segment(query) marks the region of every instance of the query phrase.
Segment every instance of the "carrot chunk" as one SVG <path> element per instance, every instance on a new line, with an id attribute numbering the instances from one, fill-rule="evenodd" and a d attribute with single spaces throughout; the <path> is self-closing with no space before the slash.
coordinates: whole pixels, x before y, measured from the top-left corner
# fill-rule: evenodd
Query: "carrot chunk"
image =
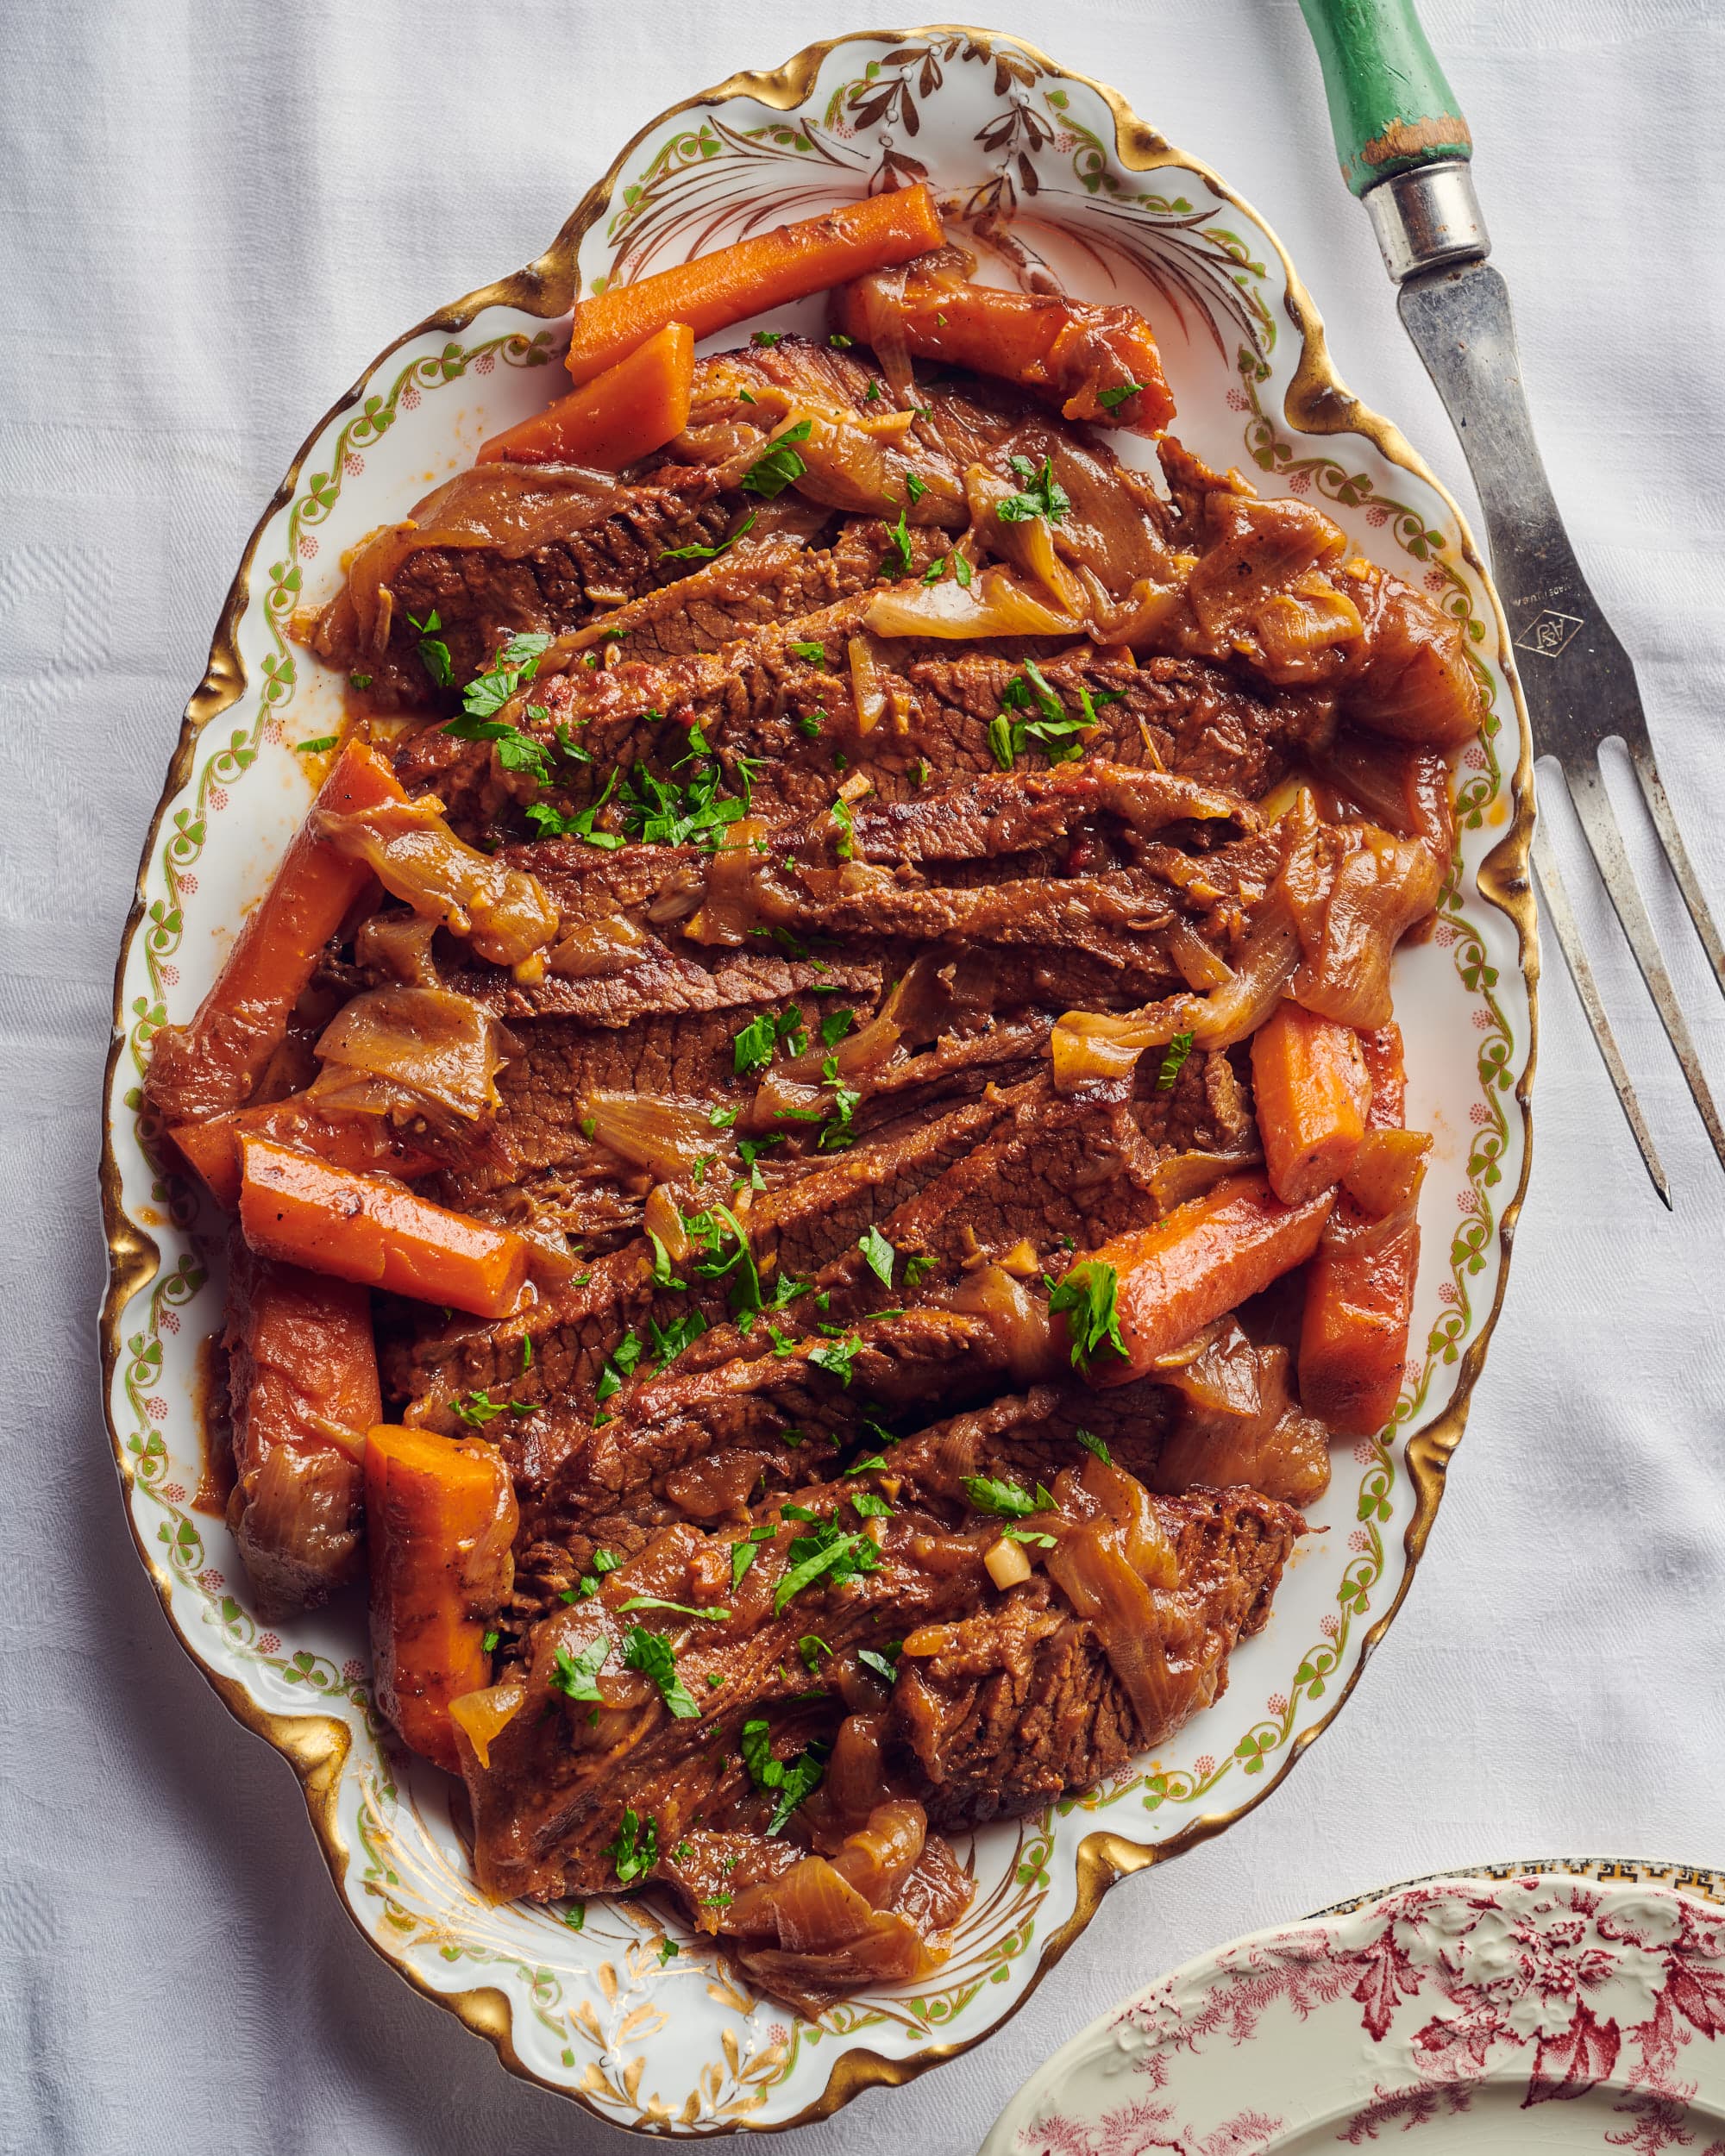
<path id="1" fill-rule="evenodd" d="M 1270 1187 L 1283 1203 L 1295 1206 L 1336 1183 L 1346 1174 L 1364 1138 L 1372 1084 L 1358 1038 L 1352 1029 L 1319 1017 L 1284 1000 L 1252 1036 L 1251 1050 L 1257 1114 Z"/>
<path id="2" fill-rule="evenodd" d="M 248 1244 L 264 1256 L 490 1319 L 507 1316 L 518 1299 L 528 1271 L 529 1245 L 514 1233 L 448 1210 L 415 1195 L 387 1176 L 339 1168 L 267 1138 L 242 1134 L 238 1140 L 241 1161 L 240 1222 Z"/>
<path id="3" fill-rule="evenodd" d="M 337 1168 L 383 1171 L 405 1181 L 431 1172 L 438 1164 L 434 1156 L 415 1146 L 381 1115 L 334 1112 L 304 1094 L 224 1113 L 204 1123 L 178 1125 L 170 1133 L 175 1146 L 220 1204 L 230 1210 L 238 1205 L 240 1192 L 239 1138 L 244 1135 L 264 1137 L 310 1153 Z"/>
<path id="4" fill-rule="evenodd" d="M 1018 383 L 1058 406 L 1065 417 L 1152 435 L 1168 426 L 1176 412 L 1150 325 L 1134 310 L 1122 306 L 1103 307 L 1054 295 L 1013 292 L 912 270 L 899 291 L 888 279 L 859 280 L 834 293 L 831 313 L 835 328 L 856 341 L 875 344 L 883 327 L 901 338 L 909 353 Z"/>
<path id="5" fill-rule="evenodd" d="M 366 1446 L 365 1492 L 371 1579 L 371 1627 L 376 1690 L 380 1703 L 410 1748 L 451 1772 L 460 1771 L 449 1702 L 489 1683 L 491 1670 L 485 1632 L 511 1587 L 518 1509 L 506 1470 L 492 1447 L 417 1429 L 380 1424 L 369 1430 Z"/>
<path id="6" fill-rule="evenodd" d="M 1113 1285 L 1120 1351 L 1100 1355 L 1089 1365 L 1090 1382 L 1108 1386 L 1147 1375 L 1156 1362 L 1212 1322 L 1313 1255 L 1333 1196 L 1327 1190 L 1295 1207 L 1282 1204 L 1262 1174 L 1246 1173 L 1224 1178 L 1200 1196 L 1176 1207 L 1152 1226 L 1118 1238 L 1088 1256 L 1069 1274 Z"/>
<path id="7" fill-rule="evenodd" d="M 388 766 L 361 742 L 349 743 L 320 790 L 311 815 L 296 834 L 268 889 L 246 920 L 215 982 L 188 1026 L 163 1028 L 154 1037 L 144 1092 L 169 1125 L 204 1119 L 242 1105 L 257 1084 L 325 944 L 372 880 L 365 862 L 346 858 L 317 833 L 319 811 L 353 814 L 405 798 Z"/>
<path id="8" fill-rule="evenodd" d="M 380 1385 L 367 1292 L 361 1287 L 258 1258 L 236 1234 L 231 1241 L 226 1336 L 236 1481 L 229 1520 L 254 1587 L 257 1614 L 273 1622 L 295 1609 L 319 1604 L 359 1571 L 362 1501 L 359 1450 L 365 1431 L 381 1415 Z"/>
<path id="9" fill-rule="evenodd" d="M 1400 1031 L 1392 1025 L 1360 1037 L 1371 1086 L 1368 1125 L 1308 1271 L 1298 1362 L 1302 1406 L 1342 1435 L 1370 1435 L 1383 1428 L 1395 1413 L 1403 1376 L 1421 1244 L 1416 1208 L 1430 1137 L 1403 1130 L 1405 1075 Z"/>
<path id="10" fill-rule="evenodd" d="M 687 423 L 693 386 L 694 334 L 685 322 L 671 322 L 613 366 L 543 411 L 482 444 L 475 462 L 573 463 L 615 471 L 672 440 Z"/>
<path id="11" fill-rule="evenodd" d="M 871 271 L 906 262 L 943 244 L 944 234 L 930 189 L 919 185 L 850 203 L 798 223 L 782 226 L 694 260 L 580 302 L 576 309 L 568 367 L 577 385 L 590 381 L 671 322 L 687 323 L 697 340 L 769 308 L 800 300 Z"/>

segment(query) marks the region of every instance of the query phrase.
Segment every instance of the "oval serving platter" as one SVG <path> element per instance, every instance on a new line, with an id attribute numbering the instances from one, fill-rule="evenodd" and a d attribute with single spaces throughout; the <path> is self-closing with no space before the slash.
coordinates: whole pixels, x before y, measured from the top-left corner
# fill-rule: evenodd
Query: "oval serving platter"
<path id="1" fill-rule="evenodd" d="M 444 310 L 393 345 L 312 434 L 251 540 L 185 721 L 150 833 L 118 968 L 102 1181 L 112 1272 L 102 1325 L 108 1420 L 134 1535 L 175 1632 L 232 1711 L 293 1762 L 339 1893 L 366 1938 L 413 1984 L 494 2044 L 506 2065 L 628 2128 L 688 2134 L 781 2127 L 831 2112 L 866 2085 L 901 2083 L 998 2028 L 1082 1930 L 1111 1882 L 1221 1830 L 1270 1791 L 1335 1714 L 1397 1607 L 1428 1532 L 1498 1305 L 1527 1163 L 1536 968 L 1527 870 L 1532 765 L 1501 611 L 1454 505 L 1394 428 L 1353 401 L 1331 369 L 1318 316 L 1270 231 L 1206 166 L 1168 146 L 1112 91 L 993 33 L 941 27 L 855 35 L 806 49 L 775 73 L 741 75 L 665 114 L 637 135 L 538 263 Z M 1424 1249 L 1406 1381 L 1394 1423 L 1371 1442 L 1344 1446 L 1264 1631 L 1234 1655 L 1226 1696 L 1112 1784 L 960 1845 L 977 1891 L 938 1977 L 922 1990 L 859 1994 L 812 2023 L 743 1989 L 712 1952 L 641 1903 L 492 1908 L 477 1894 L 444 1778 L 392 1745 L 370 1701 L 364 1611 L 357 1597 L 273 1629 L 254 1620 L 236 1550 L 201 1489 L 205 1345 L 221 1326 L 220 1226 L 185 1181 L 157 1163 L 138 1086 L 153 1031 L 190 1016 L 306 805 L 321 761 L 295 746 L 339 731 L 342 685 L 288 642 L 291 616 L 336 590 L 343 551 L 470 461 L 480 442 L 549 401 L 574 298 L 850 197 L 925 178 L 981 252 L 980 276 L 1007 284 L 1041 260 L 1078 297 L 1138 305 L 1155 325 L 1187 443 L 1208 461 L 1323 504 L 1359 552 L 1430 591 L 1465 626 L 1488 715 L 1458 763 L 1458 855 L 1430 937 L 1397 955 L 1395 997 L 1408 1042 L 1410 1124 L 1437 1133 L 1421 1206 Z M 775 311 L 772 326 L 818 329 L 822 302 Z"/>
<path id="2" fill-rule="evenodd" d="M 1228 2151 L 1231 2156 L 1293 2156 L 1293 2151 L 1371 2143 L 1419 2128 L 1422 2153 L 1721 2147 L 1725 2122 L 1725 2056 L 1711 2040 L 1725 2029 L 1725 1880 L 1709 1871 L 1630 1859 L 1569 1859 L 1494 1866 L 1413 1881 L 1210 1952 L 1123 2002 L 1052 2055 L 1004 2109 L 980 2156 L 1085 2156 L 1164 2149 Z"/>

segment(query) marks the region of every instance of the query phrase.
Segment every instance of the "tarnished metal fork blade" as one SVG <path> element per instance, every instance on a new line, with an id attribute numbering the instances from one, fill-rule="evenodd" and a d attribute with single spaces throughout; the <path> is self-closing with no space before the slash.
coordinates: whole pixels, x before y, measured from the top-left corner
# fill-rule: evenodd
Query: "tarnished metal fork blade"
<path id="1" fill-rule="evenodd" d="M 1707 905 L 1654 761 L 1650 743 L 1644 735 L 1639 739 L 1627 739 L 1627 747 L 1653 821 L 1679 891 L 1721 990 L 1725 993 L 1725 944 Z"/>
<path id="2" fill-rule="evenodd" d="M 1533 862 L 1545 903 L 1573 981 L 1612 1082 L 1656 1191 L 1669 1210 L 1672 1202 L 1669 1184 L 1604 1009 L 1542 815 L 1536 821 L 1533 841 Z"/>
<path id="3" fill-rule="evenodd" d="M 1596 863 L 1717 1156 L 1725 1165 L 1725 1131 L 1635 881 L 1596 753 L 1571 756 L 1561 768 Z"/>
<path id="4" fill-rule="evenodd" d="M 1725 949 L 1703 895 L 1654 761 L 1632 661 L 1587 585 L 1562 522 L 1536 444 L 1523 391 L 1507 288 L 1484 258 L 1488 246 L 1464 166 L 1450 164 L 1393 178 L 1366 194 L 1392 275 L 1402 284 L 1397 307 L 1457 429 L 1485 511 L 1495 572 L 1516 651 L 1536 757 L 1552 756 L 1563 770 L 1596 862 L 1722 1165 L 1725 1163 L 1725 1131 L 1636 884 L 1599 766 L 1600 743 L 1615 736 L 1624 741 L 1666 857 L 1719 985 L 1725 990 Z M 1535 868 L 1607 1069 L 1657 1190 L 1671 1203 L 1664 1173 L 1599 997 L 1549 845 L 1536 845 Z"/>

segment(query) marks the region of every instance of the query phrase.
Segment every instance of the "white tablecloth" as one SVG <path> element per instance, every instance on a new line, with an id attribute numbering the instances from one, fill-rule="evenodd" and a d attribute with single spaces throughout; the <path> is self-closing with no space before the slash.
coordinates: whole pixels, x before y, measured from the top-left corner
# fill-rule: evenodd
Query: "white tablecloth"
<path id="1" fill-rule="evenodd" d="M 242 544 L 307 427 L 386 342 L 436 304 L 537 254 L 625 137 L 667 102 L 853 22 L 800 1 L 299 0 L 279 8 L 179 0 L 65 0 L 0 9 L 0 715 L 6 839 L 0 849 L 0 1143 L 11 1225 L 3 1257 L 4 1736 L 0 1763 L 0 2143 L 21 2153 L 399 2156 L 597 2147 L 610 2130 L 501 2072 L 485 2046 L 390 1974 L 339 1912 L 287 1767 L 231 1720 L 172 1639 L 129 1544 L 97 1401 L 93 1322 L 104 1269 L 95 1169 L 113 961 L 145 824 Z M 1030 2068 L 1121 1993 L 1230 1935 L 1430 1868 L 1538 1852 L 1640 1852 L 1724 1865 L 1725 1188 L 1622 944 L 1584 883 L 1597 968 L 1678 1194 L 1672 1216 L 1652 1198 L 1553 947 L 1543 993 L 1534 1173 L 1502 1320 L 1430 1551 L 1400 1620 L 1339 1722 L 1276 1796 L 1223 1839 L 1122 1888 L 1007 2031 L 905 2092 L 869 2094 L 800 2147 L 968 2151 Z M 1513 292 L 1541 440 L 1580 555 L 1637 664 L 1663 768 L 1716 906 L 1725 910 L 1725 488 L 1722 379 L 1725 13 L 1711 0 L 1426 0 L 1425 18 L 1475 127 L 1480 191 Z M 1277 225 L 1323 310 L 1343 373 L 1469 498 L 1463 461 L 1395 313 L 1364 218 L 1336 179 L 1315 63 L 1293 0 L 1018 0 L 998 21 L 1120 90 L 1169 136 L 1211 160 Z M 1725 1009 L 1650 849 L 1635 843 L 1667 950 L 1725 1094 Z"/>

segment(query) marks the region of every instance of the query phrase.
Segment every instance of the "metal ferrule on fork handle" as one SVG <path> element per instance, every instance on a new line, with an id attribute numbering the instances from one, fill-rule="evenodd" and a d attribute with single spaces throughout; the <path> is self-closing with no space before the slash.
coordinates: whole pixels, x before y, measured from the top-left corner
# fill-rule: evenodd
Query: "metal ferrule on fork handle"
<path id="1" fill-rule="evenodd" d="M 1485 258 L 1490 252 L 1490 241 L 1477 203 L 1469 164 L 1459 160 L 1418 166 L 1396 174 L 1372 185 L 1363 195 L 1389 278 L 1398 285 L 1417 273 Z"/>

